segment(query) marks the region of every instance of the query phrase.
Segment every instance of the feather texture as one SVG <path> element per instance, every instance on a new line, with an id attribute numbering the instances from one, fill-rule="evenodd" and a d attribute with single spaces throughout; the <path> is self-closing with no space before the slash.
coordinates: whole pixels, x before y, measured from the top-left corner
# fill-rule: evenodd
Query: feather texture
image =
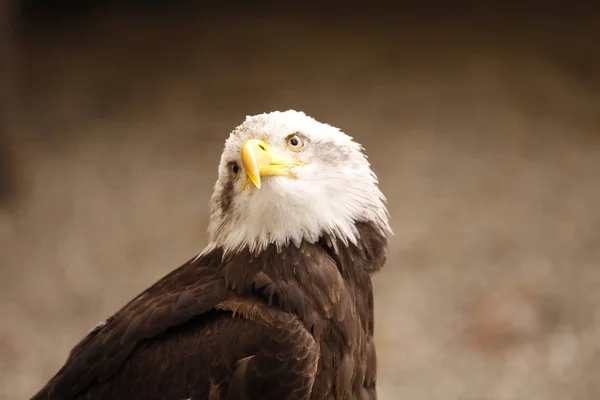
<path id="1" fill-rule="evenodd" d="M 190 261 L 166 276 L 127 304 L 104 324 L 91 331 L 71 352 L 64 366 L 33 399 L 37 400 L 104 399 L 210 399 L 214 400 L 261 399 L 375 399 L 376 359 L 373 337 L 373 302 L 370 275 L 385 263 L 387 240 L 378 228 L 368 223 L 357 223 L 356 228 L 362 238 L 358 243 L 340 247 L 336 253 L 325 237 L 316 243 L 302 242 L 299 247 L 291 245 L 283 249 L 270 246 L 258 254 L 245 250 L 233 255 L 225 255 L 219 248 Z"/>

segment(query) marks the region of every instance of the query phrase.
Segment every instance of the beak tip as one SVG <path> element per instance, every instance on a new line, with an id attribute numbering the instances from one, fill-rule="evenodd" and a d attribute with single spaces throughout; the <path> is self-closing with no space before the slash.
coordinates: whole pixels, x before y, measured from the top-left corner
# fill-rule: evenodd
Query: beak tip
<path id="1" fill-rule="evenodd" d="M 261 182 L 260 175 L 254 175 L 256 176 L 251 176 L 251 180 L 258 190 L 259 189 L 261 188 Z"/>

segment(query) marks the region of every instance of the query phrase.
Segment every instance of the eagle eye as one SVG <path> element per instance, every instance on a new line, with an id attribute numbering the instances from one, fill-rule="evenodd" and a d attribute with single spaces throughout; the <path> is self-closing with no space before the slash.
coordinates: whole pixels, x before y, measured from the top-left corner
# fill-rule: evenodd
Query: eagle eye
<path id="1" fill-rule="evenodd" d="M 286 144 L 287 148 L 293 151 L 300 151 L 304 146 L 304 140 L 301 135 L 300 135 L 296 133 L 289 135 L 286 139 Z"/>
<path id="2" fill-rule="evenodd" d="M 240 173 L 241 169 L 237 163 L 235 162 L 231 162 L 229 165 L 229 169 L 232 176 L 237 179 Z"/>

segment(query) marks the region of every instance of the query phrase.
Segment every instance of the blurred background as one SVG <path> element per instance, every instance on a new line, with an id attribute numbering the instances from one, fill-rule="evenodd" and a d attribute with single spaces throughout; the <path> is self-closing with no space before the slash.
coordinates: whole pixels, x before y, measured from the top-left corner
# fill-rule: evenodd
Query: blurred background
<path id="1" fill-rule="evenodd" d="M 208 204 L 224 139 L 249 114 L 294 108 L 340 128 L 363 143 L 388 198 L 394 232 L 387 267 L 376 276 L 376 336 L 379 363 L 378 390 L 380 399 L 509 400 L 600 399 L 600 6 L 554 1 L 492 1 L 424 2 L 392 6 L 375 2 L 353 5 L 342 2 L 217 2 L 165 1 L 2 0 L 0 14 L 0 400 L 28 399 L 60 368 L 73 345 L 94 326 L 148 286 L 205 247 Z"/>

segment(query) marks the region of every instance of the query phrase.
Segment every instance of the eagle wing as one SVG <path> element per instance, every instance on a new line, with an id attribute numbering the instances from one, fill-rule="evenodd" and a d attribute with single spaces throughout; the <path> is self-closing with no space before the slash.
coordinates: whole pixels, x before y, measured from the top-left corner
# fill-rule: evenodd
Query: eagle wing
<path id="1" fill-rule="evenodd" d="M 33 399 L 93 399 L 146 398 L 177 399 L 190 398 L 207 399 L 238 399 L 271 398 L 295 398 L 300 399 L 309 397 L 318 363 L 318 345 L 296 316 L 273 307 L 256 298 L 239 296 L 228 290 L 215 265 L 219 265 L 220 260 L 210 260 L 210 256 L 192 260 L 172 272 L 135 298 L 114 315 L 94 329 L 72 350 L 64 366 Z"/>

